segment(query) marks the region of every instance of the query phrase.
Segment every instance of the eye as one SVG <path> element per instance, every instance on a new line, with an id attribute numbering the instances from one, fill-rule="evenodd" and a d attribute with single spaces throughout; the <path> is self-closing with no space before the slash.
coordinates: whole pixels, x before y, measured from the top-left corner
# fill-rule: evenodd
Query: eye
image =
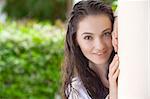
<path id="1" fill-rule="evenodd" d="M 111 32 L 108 32 L 104 33 L 104 36 L 109 37 L 111 37 Z"/>
<path id="2" fill-rule="evenodd" d="M 84 39 L 87 40 L 92 40 L 92 37 L 90 36 L 85 36 Z"/>

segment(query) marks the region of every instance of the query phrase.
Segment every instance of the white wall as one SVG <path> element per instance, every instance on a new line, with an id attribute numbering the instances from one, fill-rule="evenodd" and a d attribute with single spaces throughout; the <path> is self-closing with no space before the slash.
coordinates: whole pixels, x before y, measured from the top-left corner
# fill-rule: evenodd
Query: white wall
<path id="1" fill-rule="evenodd" d="M 118 27 L 119 39 L 118 37 L 119 43 L 119 48 L 120 64 L 120 68 L 119 85 L 118 94 L 119 99 L 150 99 L 150 96 L 148 96 L 150 88 L 148 90 L 148 83 L 150 87 L 150 69 L 148 73 L 149 65 L 148 60 L 149 55 L 150 55 L 148 51 L 149 45 L 148 22 L 148 0 L 119 0 L 118 15 L 119 19 L 118 20 Z"/>
<path id="2" fill-rule="evenodd" d="M 148 58 L 149 61 L 148 66 L 148 95 L 150 99 L 150 0 L 148 2 L 148 32 L 149 42 L 148 46 L 149 46 L 148 52 L 149 50 L 148 55 L 149 55 Z"/>

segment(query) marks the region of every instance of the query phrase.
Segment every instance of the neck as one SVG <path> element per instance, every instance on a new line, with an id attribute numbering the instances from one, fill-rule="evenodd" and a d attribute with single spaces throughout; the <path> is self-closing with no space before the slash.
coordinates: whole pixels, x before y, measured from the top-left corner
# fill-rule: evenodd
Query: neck
<path id="1" fill-rule="evenodd" d="M 108 63 L 102 65 L 98 65 L 96 64 L 90 63 L 92 69 L 97 73 L 101 80 L 103 84 L 106 88 L 109 88 L 109 82 L 107 78 L 107 77 Z"/>

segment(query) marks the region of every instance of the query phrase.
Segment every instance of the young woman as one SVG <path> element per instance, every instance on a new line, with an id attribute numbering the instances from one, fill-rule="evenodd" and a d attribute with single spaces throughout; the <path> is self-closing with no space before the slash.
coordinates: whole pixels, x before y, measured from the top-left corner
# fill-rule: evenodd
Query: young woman
<path id="1" fill-rule="evenodd" d="M 68 23 L 68 27 L 66 36 L 65 47 L 65 51 L 64 74 L 64 86 L 63 84 L 64 98 L 67 99 L 105 99 L 106 97 L 109 99 L 117 99 L 117 79 L 119 75 L 119 59 L 116 53 L 116 55 L 115 56 L 114 46 L 117 51 L 117 45 L 115 34 L 115 32 L 113 37 L 115 40 L 112 40 L 112 30 L 113 32 L 114 17 L 112 9 L 107 5 L 100 1 L 93 0 L 89 0 L 87 1 L 81 1 L 74 5 L 73 9 L 71 13 L 70 18 Z"/>

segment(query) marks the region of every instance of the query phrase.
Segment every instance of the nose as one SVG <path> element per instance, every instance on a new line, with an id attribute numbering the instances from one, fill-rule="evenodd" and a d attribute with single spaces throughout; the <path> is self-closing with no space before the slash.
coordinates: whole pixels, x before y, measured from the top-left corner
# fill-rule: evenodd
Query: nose
<path id="1" fill-rule="evenodd" d="M 97 38 L 99 39 L 95 39 L 94 45 L 94 49 L 98 51 L 103 51 L 105 48 L 105 42 L 101 39 Z"/>

